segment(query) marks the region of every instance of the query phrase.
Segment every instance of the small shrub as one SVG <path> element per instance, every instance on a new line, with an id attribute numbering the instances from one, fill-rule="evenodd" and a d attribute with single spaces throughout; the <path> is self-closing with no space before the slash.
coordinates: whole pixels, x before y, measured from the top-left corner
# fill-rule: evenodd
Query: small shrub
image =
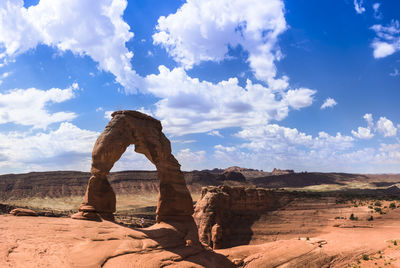
<path id="1" fill-rule="evenodd" d="M 376 207 L 373 209 L 377 212 L 382 213 L 382 209 L 380 207 Z"/>
<path id="2" fill-rule="evenodd" d="M 394 240 L 393 244 L 396 246 L 397 246 L 397 240 Z"/>
<path id="3" fill-rule="evenodd" d="M 358 219 L 358 217 L 355 217 L 353 213 L 351 214 L 349 219 L 355 221 L 359 220 Z"/>
<path id="4" fill-rule="evenodd" d="M 306 240 L 310 240 L 310 238 L 308 237 L 306 237 Z"/>
<path id="5" fill-rule="evenodd" d="M 375 220 L 374 219 L 372 215 L 366 220 L 371 221 Z"/>
<path id="6" fill-rule="evenodd" d="M 367 254 L 363 254 L 362 257 L 363 260 L 368 261 L 369 260 L 369 256 Z"/>
<path id="7" fill-rule="evenodd" d="M 394 209 L 396 208 L 396 205 L 393 201 L 391 204 L 390 202 L 389 208 Z"/>
<path id="8" fill-rule="evenodd" d="M 374 205 L 379 207 L 383 205 L 381 203 L 380 201 L 376 201 Z"/>
<path id="9" fill-rule="evenodd" d="M 369 205 L 368 207 L 369 209 L 373 209 L 373 206 Z"/>

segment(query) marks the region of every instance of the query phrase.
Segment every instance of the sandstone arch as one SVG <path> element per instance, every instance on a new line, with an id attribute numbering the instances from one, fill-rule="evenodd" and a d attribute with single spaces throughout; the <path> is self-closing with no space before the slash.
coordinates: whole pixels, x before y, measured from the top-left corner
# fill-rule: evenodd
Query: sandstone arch
<path id="1" fill-rule="evenodd" d="M 193 204 L 191 196 L 186 186 L 183 174 L 180 169 L 180 165 L 171 152 L 170 142 L 163 133 L 161 123 L 157 120 L 149 116 L 136 111 L 124 110 L 126 111 L 117 111 L 112 114 L 112 118 L 101 135 L 98 138 L 94 146 L 92 154 L 91 177 L 88 184 L 85 196 L 85 200 L 79 208 L 79 212 L 71 217 L 77 219 L 97 219 L 99 214 L 102 218 L 112 220 L 116 207 L 116 199 L 115 194 L 110 184 L 107 179 L 107 175 L 116 161 L 118 161 L 129 145 L 134 144 L 136 152 L 144 154 L 156 167 L 158 172 L 158 177 L 160 181 L 160 189 L 157 207 L 157 222 L 164 221 L 170 219 L 182 219 L 189 217 L 193 214 Z"/>

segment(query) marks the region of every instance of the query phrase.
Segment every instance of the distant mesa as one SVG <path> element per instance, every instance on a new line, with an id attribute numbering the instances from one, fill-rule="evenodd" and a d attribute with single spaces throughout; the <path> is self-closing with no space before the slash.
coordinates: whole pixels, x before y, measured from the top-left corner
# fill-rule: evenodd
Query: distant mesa
<path id="1" fill-rule="evenodd" d="M 237 172 L 250 171 L 254 171 L 254 169 L 244 168 L 236 166 L 232 166 L 232 167 L 227 168 L 223 171 L 226 172 Z"/>
<path id="2" fill-rule="evenodd" d="M 219 175 L 218 175 L 216 179 L 219 181 L 224 181 L 228 180 L 232 181 L 245 182 L 246 180 L 245 176 L 242 173 L 233 171 L 226 171 Z"/>
<path id="3" fill-rule="evenodd" d="M 391 186 L 387 188 L 384 190 L 385 194 L 394 195 L 400 195 L 400 191 L 399 187 L 395 186 L 397 185 L 392 185 L 394 186 Z"/>
<path id="4" fill-rule="evenodd" d="M 275 168 L 274 168 L 272 172 L 272 175 L 280 175 L 293 174 L 294 172 L 294 170 L 286 169 L 288 170 L 283 170 Z"/>

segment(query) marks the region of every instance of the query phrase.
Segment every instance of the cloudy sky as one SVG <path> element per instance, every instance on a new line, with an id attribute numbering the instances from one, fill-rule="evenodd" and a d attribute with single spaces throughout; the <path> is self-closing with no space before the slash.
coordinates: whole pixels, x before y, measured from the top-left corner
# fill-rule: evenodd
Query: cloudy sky
<path id="1" fill-rule="evenodd" d="M 93 144 L 109 120 L 111 111 L 125 109 L 138 110 L 160 119 L 166 134 L 171 140 L 174 154 L 186 170 L 231 166 L 235 165 L 266 170 L 277 168 L 313 171 L 330 171 L 372 173 L 400 172 L 400 12 L 400 1 L 344 0 L 332 1 L 308 0 L 167 0 L 0 0 L 0 174 L 50 170 L 89 170 Z M 153 169 L 149 161 L 129 148 L 113 170 L 134 169 Z"/>

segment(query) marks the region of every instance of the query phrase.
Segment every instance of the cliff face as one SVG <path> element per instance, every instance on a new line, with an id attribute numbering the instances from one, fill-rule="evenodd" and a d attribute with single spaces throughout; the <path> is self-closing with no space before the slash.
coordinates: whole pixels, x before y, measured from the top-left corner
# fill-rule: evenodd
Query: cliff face
<path id="1" fill-rule="evenodd" d="M 287 192 L 271 191 L 266 189 L 256 188 L 219 186 L 215 187 L 203 187 L 200 200 L 196 204 L 194 216 L 199 232 L 200 241 L 216 248 L 225 248 L 235 246 L 242 244 L 246 244 L 250 241 L 252 234 L 251 226 L 260 216 L 268 211 L 272 211 L 287 204 L 294 198 Z"/>
<path id="2" fill-rule="evenodd" d="M 33 172 L 25 174 L 9 174 L 0 176 L 0 200 L 36 197 L 49 197 L 53 198 L 73 196 L 80 196 L 84 195 L 90 174 L 87 172 L 65 171 L 55 171 L 53 172 Z M 159 182 L 156 171 L 125 171 L 123 172 L 115 172 L 110 174 L 110 182 L 112 186 L 117 194 L 135 194 L 145 192 L 158 192 Z"/>
<path id="3" fill-rule="evenodd" d="M 34 172 L 23 174 L 14 174 L 0 175 L 0 200 L 15 199 L 35 197 L 43 198 L 44 197 L 54 198 L 76 196 L 81 196 L 85 194 L 86 187 L 90 176 L 90 172 L 66 171 L 53 171 L 49 172 Z M 132 194 L 158 193 L 160 181 L 157 177 L 157 171 L 123 171 L 119 172 L 111 172 L 108 178 L 114 190 L 117 195 Z M 189 189 L 193 193 L 200 193 L 202 187 L 208 185 L 218 185 L 224 182 L 216 180 L 217 175 L 206 172 L 192 171 L 194 172 L 184 172 L 184 176 Z"/>

